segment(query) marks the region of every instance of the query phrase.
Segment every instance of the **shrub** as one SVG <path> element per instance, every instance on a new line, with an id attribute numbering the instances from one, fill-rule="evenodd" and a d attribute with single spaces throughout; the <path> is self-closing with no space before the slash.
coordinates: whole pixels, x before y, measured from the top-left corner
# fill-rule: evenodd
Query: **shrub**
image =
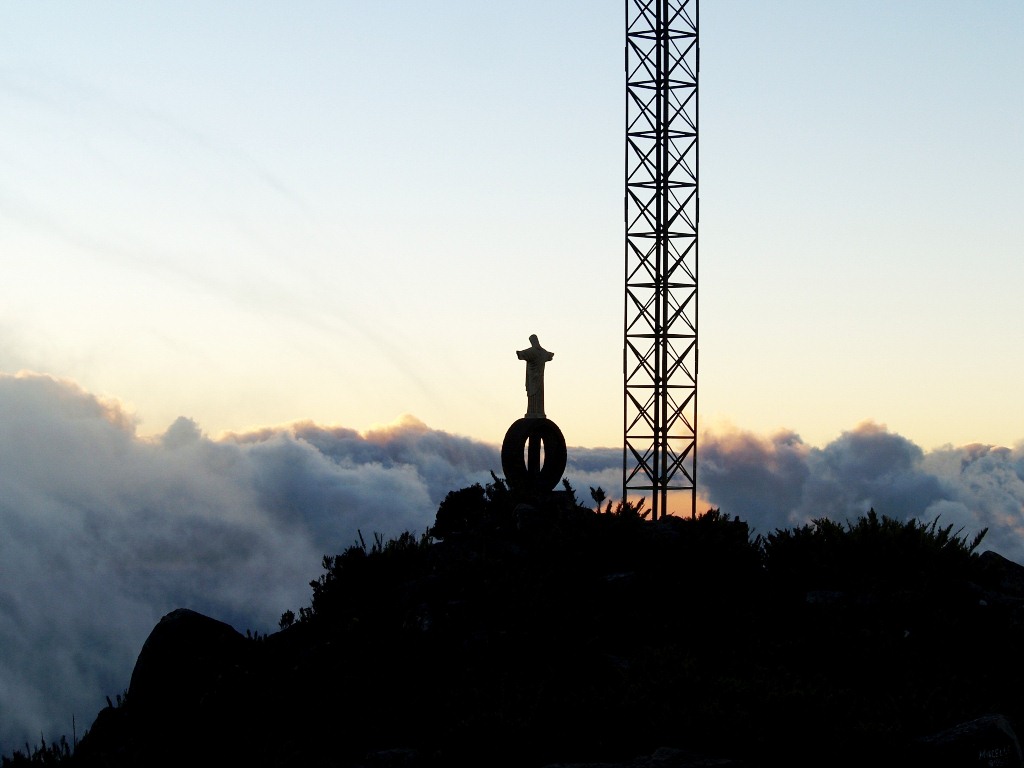
<path id="1" fill-rule="evenodd" d="M 988 531 L 983 529 L 968 542 L 961 529 L 954 532 L 953 525 L 939 527 L 938 518 L 927 524 L 914 520 L 904 521 L 877 514 L 872 508 L 866 515 L 844 525 L 821 517 L 802 527 L 774 531 L 763 542 L 765 563 L 769 573 L 789 583 L 799 583 L 806 589 L 854 589 L 903 588 L 966 576 L 975 563 L 975 551 Z"/>

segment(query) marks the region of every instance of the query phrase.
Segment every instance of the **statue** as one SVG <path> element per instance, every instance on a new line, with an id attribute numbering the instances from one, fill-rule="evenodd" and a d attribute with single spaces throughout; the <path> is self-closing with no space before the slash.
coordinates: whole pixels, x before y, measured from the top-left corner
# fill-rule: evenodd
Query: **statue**
<path id="1" fill-rule="evenodd" d="M 529 337 L 531 347 L 516 352 L 518 359 L 526 361 L 526 389 L 528 397 L 528 408 L 525 418 L 546 418 L 544 410 L 544 396 L 543 379 L 545 363 L 552 360 L 554 354 L 542 348 L 539 343 L 538 338 L 535 334 Z"/>
<path id="2" fill-rule="evenodd" d="M 565 439 L 558 426 L 545 416 L 543 375 L 545 364 L 553 359 L 553 353 L 541 348 L 537 335 L 530 335 L 530 348 L 516 351 L 517 358 L 526 362 L 526 387 L 528 398 L 528 410 L 524 417 L 517 420 L 509 428 L 502 443 L 501 454 L 502 467 L 509 487 L 527 493 L 549 495 L 562 476 L 568 460 Z"/>

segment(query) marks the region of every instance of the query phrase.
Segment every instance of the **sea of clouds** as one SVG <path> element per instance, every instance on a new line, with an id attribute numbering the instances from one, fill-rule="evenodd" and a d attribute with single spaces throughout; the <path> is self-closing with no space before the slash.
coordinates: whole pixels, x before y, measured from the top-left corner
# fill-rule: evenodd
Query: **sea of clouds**
<path id="1" fill-rule="evenodd" d="M 79 735 L 109 697 L 126 689 L 139 647 L 162 614 L 186 606 L 229 622 L 240 630 L 273 631 L 282 612 L 309 604 L 309 581 L 319 576 L 321 555 L 339 552 L 363 536 L 425 530 L 447 491 L 490 480 L 491 469 L 500 472 L 499 447 L 432 429 L 409 417 L 389 427 L 367 433 L 303 423 L 211 439 L 193 421 L 182 417 L 157 439 L 141 439 L 131 416 L 115 402 L 103 401 L 71 382 L 37 374 L 0 375 L 0 755 L 31 741 L 71 734 L 74 715 Z M 990 528 L 983 545 L 1024 563 L 1024 450 L 977 445 L 928 451 L 878 425 L 864 423 L 822 448 L 808 446 L 793 432 L 766 437 L 736 431 L 701 436 L 699 482 L 708 502 L 747 521 L 761 534 L 823 516 L 849 520 L 872 508 L 889 516 L 952 522 L 968 535 Z M 621 491 L 621 448 L 572 449 L 566 474 L 587 504 L 590 486 L 602 486 L 613 498 Z"/>

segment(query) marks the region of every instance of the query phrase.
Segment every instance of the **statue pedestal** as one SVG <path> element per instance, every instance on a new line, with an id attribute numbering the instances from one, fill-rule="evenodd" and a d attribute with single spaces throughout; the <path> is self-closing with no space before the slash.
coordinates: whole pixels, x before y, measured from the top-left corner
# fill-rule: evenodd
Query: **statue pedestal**
<path id="1" fill-rule="evenodd" d="M 567 451 L 565 440 L 558 426 L 552 421 L 546 418 L 531 417 L 518 419 L 509 428 L 502 443 L 501 456 L 502 468 L 509 487 L 536 492 L 550 492 L 559 482 L 566 467 Z"/>

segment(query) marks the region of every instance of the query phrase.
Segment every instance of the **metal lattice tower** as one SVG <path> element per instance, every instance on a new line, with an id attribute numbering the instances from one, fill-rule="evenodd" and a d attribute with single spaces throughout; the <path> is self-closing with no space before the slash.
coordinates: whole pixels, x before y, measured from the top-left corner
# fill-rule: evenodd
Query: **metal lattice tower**
<path id="1" fill-rule="evenodd" d="M 624 495 L 649 497 L 654 520 L 669 513 L 669 495 L 688 493 L 690 514 L 696 512 L 697 346 L 698 104 L 698 0 L 626 0 L 626 116 L 624 406 Z"/>

